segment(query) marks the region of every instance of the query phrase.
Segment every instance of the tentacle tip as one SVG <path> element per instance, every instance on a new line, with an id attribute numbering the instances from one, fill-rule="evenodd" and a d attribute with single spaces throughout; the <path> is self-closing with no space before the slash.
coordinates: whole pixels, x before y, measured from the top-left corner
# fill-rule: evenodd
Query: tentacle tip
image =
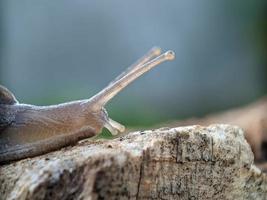
<path id="1" fill-rule="evenodd" d="M 166 52 L 165 55 L 166 59 L 169 60 L 174 60 L 175 59 L 175 55 L 174 51 L 170 50 Z"/>
<path id="2" fill-rule="evenodd" d="M 161 48 L 157 46 L 156 46 L 152 48 L 152 50 L 155 56 L 159 56 L 161 53 Z"/>
<path id="3" fill-rule="evenodd" d="M 105 127 L 110 131 L 112 135 L 118 135 L 116 134 L 121 133 L 125 131 L 125 126 L 124 126 L 119 123 L 115 121 L 110 118 L 108 118 L 108 120 L 104 126 Z"/>
<path id="4" fill-rule="evenodd" d="M 121 125 L 120 130 L 119 128 L 120 133 L 122 133 L 126 130 L 125 126 Z"/>

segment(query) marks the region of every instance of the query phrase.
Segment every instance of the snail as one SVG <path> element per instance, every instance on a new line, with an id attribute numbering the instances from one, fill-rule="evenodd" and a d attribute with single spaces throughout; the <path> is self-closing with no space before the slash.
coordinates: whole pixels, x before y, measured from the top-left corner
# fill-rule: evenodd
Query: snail
<path id="1" fill-rule="evenodd" d="M 173 60 L 175 56 L 173 51 L 168 51 L 160 55 L 160 48 L 154 47 L 144 56 L 131 66 L 106 87 L 94 96 L 88 99 L 69 102 L 55 105 L 45 106 L 39 106 L 19 103 L 13 94 L 6 88 L 0 85 L 0 163 L 5 163 L 26 158 L 40 155 L 57 150 L 63 147 L 74 144 L 83 139 L 92 137 L 100 133 L 105 126 L 113 135 L 124 132 L 125 128 L 124 126 L 108 117 L 108 114 L 104 107 L 106 103 L 133 81 L 143 74 L 162 62 L 169 60 Z"/>

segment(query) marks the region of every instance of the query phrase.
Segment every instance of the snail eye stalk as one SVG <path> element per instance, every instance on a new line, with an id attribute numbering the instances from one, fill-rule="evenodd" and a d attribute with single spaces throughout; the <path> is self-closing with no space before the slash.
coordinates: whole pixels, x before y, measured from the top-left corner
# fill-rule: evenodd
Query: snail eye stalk
<path id="1" fill-rule="evenodd" d="M 172 51 L 168 51 L 163 54 L 162 54 L 155 58 L 141 65 L 138 65 L 127 71 L 122 75 L 121 75 L 117 78 L 110 84 L 93 97 L 89 99 L 90 102 L 94 104 L 94 109 L 97 110 L 101 109 L 103 106 L 115 96 L 128 85 L 146 72 L 165 61 L 172 60 L 175 58 L 175 53 Z"/>

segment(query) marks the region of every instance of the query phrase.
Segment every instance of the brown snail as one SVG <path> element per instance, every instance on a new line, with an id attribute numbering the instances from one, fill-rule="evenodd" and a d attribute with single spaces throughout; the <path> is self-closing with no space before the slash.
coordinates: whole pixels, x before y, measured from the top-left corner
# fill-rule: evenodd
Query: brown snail
<path id="1" fill-rule="evenodd" d="M 75 143 L 80 140 L 94 136 L 101 132 L 103 127 L 107 128 L 113 135 L 124 131 L 125 127 L 109 118 L 107 113 L 103 106 L 119 92 L 137 78 L 157 65 L 165 61 L 174 59 L 174 52 L 170 51 L 160 55 L 160 49 L 155 47 L 150 50 L 147 54 L 130 67 L 106 87 L 90 99 L 76 101 L 50 106 L 38 106 L 19 103 L 11 92 L 0 84 L 0 163 L 3 163 L 39 155 L 56 150 L 62 147 Z"/>

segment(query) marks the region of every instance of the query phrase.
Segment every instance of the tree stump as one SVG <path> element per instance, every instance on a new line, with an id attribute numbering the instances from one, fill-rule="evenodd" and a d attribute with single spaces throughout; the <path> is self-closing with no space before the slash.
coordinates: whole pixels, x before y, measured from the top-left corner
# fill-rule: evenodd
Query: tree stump
<path id="1" fill-rule="evenodd" d="M 6 165 L 0 166 L 0 199 L 51 199 L 55 200 L 74 199 L 202 199 L 267 199 L 267 176 L 253 165 L 253 154 L 250 147 L 244 138 L 243 131 L 236 126 L 224 125 L 212 125 L 207 127 L 193 126 L 132 132 L 119 138 L 111 140 L 85 140 L 75 146 L 66 148 L 37 157 L 26 159 Z"/>

